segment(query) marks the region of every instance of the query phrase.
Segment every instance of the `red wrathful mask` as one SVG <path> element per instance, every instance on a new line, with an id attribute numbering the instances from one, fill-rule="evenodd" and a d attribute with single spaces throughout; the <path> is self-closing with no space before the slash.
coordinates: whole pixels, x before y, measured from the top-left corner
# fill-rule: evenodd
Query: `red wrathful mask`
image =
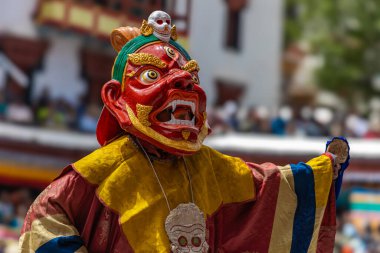
<path id="1" fill-rule="evenodd" d="M 153 34 L 153 28 L 144 21 L 140 29 L 141 35 L 131 39 L 127 39 L 140 32 L 135 28 L 126 27 L 115 30 L 111 36 L 111 40 L 115 49 L 119 51 L 113 70 L 113 79 L 104 85 L 102 91 L 102 98 L 105 105 L 98 123 L 97 132 L 98 141 L 102 146 L 124 133 L 127 132 L 149 143 L 158 148 L 175 155 L 184 155 L 191 154 L 199 150 L 209 130 L 206 118 L 206 95 L 199 82 L 198 74 L 199 68 L 197 62 L 191 59 L 185 50 L 172 39 L 167 42 L 159 39 Z M 175 27 L 171 27 L 171 37 L 176 39 Z"/>

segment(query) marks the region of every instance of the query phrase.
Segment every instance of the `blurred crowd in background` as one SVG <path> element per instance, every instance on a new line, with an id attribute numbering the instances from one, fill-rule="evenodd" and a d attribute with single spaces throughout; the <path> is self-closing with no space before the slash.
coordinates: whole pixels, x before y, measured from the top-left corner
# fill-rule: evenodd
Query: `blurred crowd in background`
<path id="1" fill-rule="evenodd" d="M 5 187 L 1 186 L 0 189 L 0 253 L 5 253 L 18 252 L 18 239 L 26 214 L 36 195 L 36 191 L 26 188 Z"/>
<path id="2" fill-rule="evenodd" d="M 289 106 L 285 105 L 276 110 L 264 106 L 248 107 L 239 106 L 235 101 L 229 101 L 219 107 L 212 107 L 208 113 L 208 119 L 214 134 L 219 134 L 229 132 L 240 132 L 262 134 L 272 134 L 282 136 L 309 136 L 313 137 L 324 136 L 339 136 L 343 135 L 349 137 L 366 138 L 368 139 L 380 137 L 380 122 L 376 114 L 366 116 L 354 111 L 339 111 L 324 107 L 314 107 L 306 106 L 295 109 Z"/>
<path id="3" fill-rule="evenodd" d="M 357 226 L 354 225 L 348 211 L 343 212 L 338 214 L 337 219 L 337 224 L 338 230 L 337 230 L 335 246 L 334 253 L 376 253 L 380 252 L 380 226 L 371 227 L 369 223 L 361 230 L 357 229 Z"/>
<path id="4" fill-rule="evenodd" d="M 52 99 L 48 89 L 45 89 L 40 97 L 35 101 L 29 105 L 19 99 L 4 99 L 7 95 L 6 92 L 0 92 L 0 121 L 29 126 L 34 126 L 43 127 L 51 129 L 77 131 L 88 133 L 95 133 L 97 122 L 101 110 L 101 106 L 97 104 L 88 104 L 80 103 L 79 106 L 74 106 L 63 98 L 59 99 Z"/>
<path id="5" fill-rule="evenodd" d="M 377 110 L 364 114 L 354 110 L 348 111 L 337 110 L 326 107 L 317 107 L 305 106 L 298 108 L 293 108 L 288 105 L 284 105 L 277 109 L 266 107 L 261 105 L 248 107 L 239 105 L 237 101 L 230 100 L 219 106 L 208 106 L 208 121 L 213 130 L 213 134 L 221 134 L 229 132 L 240 132 L 258 134 L 272 134 L 282 136 L 309 136 L 313 137 L 322 136 L 343 136 L 369 139 L 380 138 L 380 116 Z M 0 121 L 24 125 L 44 127 L 51 129 L 78 131 L 86 133 L 95 133 L 97 122 L 102 107 L 97 104 L 90 104 L 80 103 L 79 106 L 74 106 L 63 99 L 51 99 L 47 89 L 42 94 L 32 105 L 28 105 L 16 99 L 9 103 L 2 99 L 6 94 L 0 91 Z"/>

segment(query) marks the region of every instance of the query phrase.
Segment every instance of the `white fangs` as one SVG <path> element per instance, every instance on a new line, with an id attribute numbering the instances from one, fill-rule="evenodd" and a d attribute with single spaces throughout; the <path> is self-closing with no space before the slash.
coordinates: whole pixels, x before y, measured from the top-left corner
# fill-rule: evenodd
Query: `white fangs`
<path id="1" fill-rule="evenodd" d="M 178 125 L 182 125 L 193 126 L 195 125 L 195 121 L 194 117 L 192 120 L 183 120 L 175 119 L 173 115 L 172 116 L 170 121 L 164 122 L 167 124 Z"/>
<path id="2" fill-rule="evenodd" d="M 172 112 L 174 112 L 178 104 L 179 105 L 183 105 L 188 106 L 190 107 L 193 114 L 195 115 L 195 103 L 191 102 L 192 101 L 178 100 L 174 100 L 170 102 L 166 108 L 172 107 Z M 190 120 L 184 120 L 176 119 L 171 113 L 171 120 L 164 123 L 168 124 L 177 125 L 181 125 L 194 126 L 195 124 L 195 117 L 194 117 Z"/>
<path id="3" fill-rule="evenodd" d="M 172 100 L 174 101 L 170 102 L 166 108 L 170 107 L 170 106 L 172 107 L 172 111 L 175 111 L 177 105 L 183 105 L 190 106 L 193 114 L 195 113 L 195 105 L 194 103 L 190 101 L 180 100 Z"/>

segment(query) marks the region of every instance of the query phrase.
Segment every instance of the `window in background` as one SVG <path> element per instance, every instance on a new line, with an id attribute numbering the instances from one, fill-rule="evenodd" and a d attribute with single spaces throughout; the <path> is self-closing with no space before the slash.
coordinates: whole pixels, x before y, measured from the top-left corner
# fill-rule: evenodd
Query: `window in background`
<path id="1" fill-rule="evenodd" d="M 227 11 L 227 31 L 225 39 L 225 44 L 227 48 L 230 48 L 238 51 L 240 48 L 240 42 L 241 36 L 240 32 L 241 24 L 241 14 L 242 10 L 246 7 L 247 0 L 226 0 L 228 10 Z"/>

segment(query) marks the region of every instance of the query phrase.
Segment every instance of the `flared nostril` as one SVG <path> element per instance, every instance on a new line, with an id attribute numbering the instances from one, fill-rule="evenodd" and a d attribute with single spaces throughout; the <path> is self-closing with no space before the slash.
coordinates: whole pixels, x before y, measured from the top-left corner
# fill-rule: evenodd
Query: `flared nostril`
<path id="1" fill-rule="evenodd" d="M 193 80 L 191 75 L 189 72 L 181 70 L 173 70 L 169 71 L 169 74 L 171 78 L 169 78 L 168 83 L 171 83 L 171 87 L 175 89 L 179 89 L 189 91 L 193 90 L 194 86 L 194 80 Z"/>
<path id="2" fill-rule="evenodd" d="M 194 86 L 193 82 L 182 80 L 184 81 L 178 81 L 174 83 L 173 87 L 177 89 L 181 89 L 184 90 L 189 91 L 193 90 Z"/>
<path id="3" fill-rule="evenodd" d="M 186 86 L 186 90 L 190 91 L 193 90 L 194 86 L 194 84 L 192 83 L 188 83 L 187 88 Z"/>

